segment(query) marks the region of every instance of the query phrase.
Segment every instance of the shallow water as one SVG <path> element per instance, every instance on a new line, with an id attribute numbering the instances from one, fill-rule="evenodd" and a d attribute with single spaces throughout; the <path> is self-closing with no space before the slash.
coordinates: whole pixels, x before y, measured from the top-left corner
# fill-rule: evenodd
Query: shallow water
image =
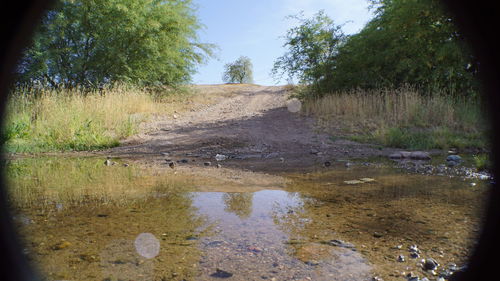
<path id="1" fill-rule="evenodd" d="M 114 166 L 105 166 L 102 158 L 46 158 L 12 160 L 6 166 L 10 187 L 11 203 L 15 210 L 14 219 L 25 242 L 25 252 L 47 280 L 369 280 L 375 275 L 387 280 L 401 280 L 408 273 L 435 278 L 432 274 L 421 269 L 419 259 L 433 257 L 444 268 L 449 262 L 464 265 L 480 226 L 482 208 L 488 187 L 482 181 L 471 187 L 471 181 L 435 176 L 408 175 L 392 169 L 364 167 L 325 169 L 312 173 L 271 175 L 207 167 L 202 171 L 164 168 L 148 168 L 132 165 L 126 167 L 119 161 Z M 409 258 L 409 245 L 419 245 L 420 257 L 416 259 Z M 375 181 L 351 185 L 344 182 L 368 177 Z M 405 255 L 406 262 L 397 262 L 398 255 Z"/>

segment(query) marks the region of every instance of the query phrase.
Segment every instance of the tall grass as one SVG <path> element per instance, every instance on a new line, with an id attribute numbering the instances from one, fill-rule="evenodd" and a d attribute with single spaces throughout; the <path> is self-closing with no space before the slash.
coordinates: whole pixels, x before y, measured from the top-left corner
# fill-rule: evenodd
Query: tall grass
<path id="1" fill-rule="evenodd" d="M 138 129 L 138 125 L 152 114 L 173 111 L 173 107 L 164 102 L 160 102 L 146 91 L 124 86 L 118 86 L 99 92 L 84 93 L 78 90 L 66 89 L 59 90 L 45 89 L 18 88 L 11 93 L 7 106 L 6 114 L 1 136 L 4 149 L 9 152 L 33 152 L 71 150 L 91 150 L 117 146 L 120 140 L 136 133 Z"/>
<path id="2" fill-rule="evenodd" d="M 487 146 L 486 138 L 487 126 L 479 100 L 453 97 L 440 92 L 425 96 L 412 87 L 404 87 L 397 89 L 382 89 L 369 91 L 357 90 L 335 93 L 319 99 L 305 101 L 303 110 L 306 114 L 316 116 L 321 126 L 332 133 L 340 134 L 359 141 L 369 141 L 396 147 L 416 149 L 445 148 L 453 147 L 460 148 L 474 147 L 483 148 Z"/>

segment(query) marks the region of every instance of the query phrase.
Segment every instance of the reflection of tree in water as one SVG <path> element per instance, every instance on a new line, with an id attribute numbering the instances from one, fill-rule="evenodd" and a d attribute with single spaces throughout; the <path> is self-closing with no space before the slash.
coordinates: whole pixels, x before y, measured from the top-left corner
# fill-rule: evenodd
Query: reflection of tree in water
<path id="1" fill-rule="evenodd" d="M 242 219 L 248 218 L 252 214 L 252 209 L 253 193 L 225 193 L 223 196 L 225 207 L 225 211 L 233 213 L 240 217 Z"/>

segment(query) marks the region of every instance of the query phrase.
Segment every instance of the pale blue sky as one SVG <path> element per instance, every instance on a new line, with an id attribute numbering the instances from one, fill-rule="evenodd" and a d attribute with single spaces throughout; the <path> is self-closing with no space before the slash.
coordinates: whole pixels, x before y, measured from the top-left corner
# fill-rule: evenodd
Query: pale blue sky
<path id="1" fill-rule="evenodd" d="M 198 8 L 197 12 L 200 22 L 207 27 L 199 32 L 200 41 L 206 43 L 213 43 L 219 46 L 216 59 L 212 59 L 205 65 L 199 66 L 198 73 L 193 76 L 193 84 L 213 84 L 222 83 L 222 74 L 224 64 L 231 62 L 243 55 L 249 57 L 252 61 L 254 69 L 254 77 L 255 83 L 263 85 L 272 85 L 277 84 L 270 75 L 274 61 L 286 51 L 282 46 L 284 42 L 280 36 L 284 36 L 289 28 L 295 26 L 297 22 L 284 17 L 304 11 L 305 16 L 309 17 L 322 9 L 334 20 L 335 24 L 344 24 L 343 31 L 348 34 L 356 33 L 368 22 L 372 15 L 368 8 L 368 0 L 192 0 Z"/>

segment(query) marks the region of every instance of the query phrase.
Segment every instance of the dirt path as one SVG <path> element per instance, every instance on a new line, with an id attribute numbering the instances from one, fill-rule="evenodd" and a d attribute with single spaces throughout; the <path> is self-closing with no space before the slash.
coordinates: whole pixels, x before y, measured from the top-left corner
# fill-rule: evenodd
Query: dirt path
<path id="1" fill-rule="evenodd" d="M 147 124 L 145 128 L 149 133 L 140 134 L 124 141 L 122 146 L 106 152 L 114 156 L 132 158 L 147 161 L 159 158 L 169 158 L 173 160 L 186 159 L 201 165 L 208 160 L 215 164 L 215 156 L 219 154 L 228 156 L 223 165 L 241 167 L 253 170 L 267 170 L 286 171 L 321 166 L 327 161 L 334 163 L 338 160 L 384 155 L 394 151 L 390 149 L 379 149 L 373 146 L 344 140 L 333 141 L 328 135 L 316 132 L 313 119 L 296 113 L 290 113 L 285 105 L 289 94 L 283 86 L 233 85 L 201 85 L 194 88 L 205 95 L 220 95 L 219 101 L 213 105 L 201 107 L 178 116 L 165 117 Z"/>

